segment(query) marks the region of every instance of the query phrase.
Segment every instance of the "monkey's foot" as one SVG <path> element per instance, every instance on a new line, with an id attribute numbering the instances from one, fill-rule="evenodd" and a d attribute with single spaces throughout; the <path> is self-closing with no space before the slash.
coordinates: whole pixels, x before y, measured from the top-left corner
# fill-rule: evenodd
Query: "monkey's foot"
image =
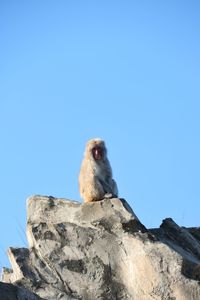
<path id="1" fill-rule="evenodd" d="M 114 196 L 110 193 L 106 193 L 104 196 L 105 199 L 110 199 Z"/>

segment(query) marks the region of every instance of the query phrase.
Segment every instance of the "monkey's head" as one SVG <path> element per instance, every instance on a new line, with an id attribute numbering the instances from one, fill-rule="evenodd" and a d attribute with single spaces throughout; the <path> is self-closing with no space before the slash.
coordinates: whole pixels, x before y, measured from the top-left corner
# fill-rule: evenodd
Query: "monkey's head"
<path id="1" fill-rule="evenodd" d="M 89 154 L 93 157 L 95 161 L 100 160 L 104 160 L 102 159 L 106 158 L 107 152 L 105 144 L 103 140 L 99 138 L 95 138 L 88 141 L 86 147 L 86 154 L 90 153 Z"/>

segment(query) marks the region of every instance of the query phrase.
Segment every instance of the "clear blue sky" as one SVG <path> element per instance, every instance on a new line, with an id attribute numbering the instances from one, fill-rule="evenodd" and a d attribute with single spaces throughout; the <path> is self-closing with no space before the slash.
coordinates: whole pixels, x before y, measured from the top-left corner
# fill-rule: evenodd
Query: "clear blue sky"
<path id="1" fill-rule="evenodd" d="M 165 217 L 171 217 L 181 226 L 200 226 L 200 63 L 200 1 L 171 0 L 167 1 L 69 1 L 55 1 L 45 0 L 24 1 L 0 0 L 0 117 L 1 139 L 0 155 L 1 165 L 0 172 L 1 200 L 0 223 L 0 267 L 9 265 L 4 251 L 10 246 L 25 246 L 26 202 L 27 197 L 34 194 L 50 195 L 81 201 L 78 190 L 78 175 L 86 141 L 94 137 L 100 137 L 106 140 L 110 160 L 121 197 L 126 199 L 146 227 L 158 227 Z"/>

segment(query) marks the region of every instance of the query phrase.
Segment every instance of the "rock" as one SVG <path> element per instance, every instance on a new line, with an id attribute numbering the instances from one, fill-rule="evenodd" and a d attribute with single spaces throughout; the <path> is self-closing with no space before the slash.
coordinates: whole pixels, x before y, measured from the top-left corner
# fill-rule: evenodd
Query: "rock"
<path id="1" fill-rule="evenodd" d="M 24 288 L 21 288 L 15 285 L 7 283 L 4 283 L 0 282 L 0 299 L 3 300 L 43 300 L 38 296 L 36 295 Z"/>
<path id="2" fill-rule="evenodd" d="M 165 219 L 160 228 L 147 230 L 141 223 L 125 200 L 116 198 L 82 204 L 64 199 L 57 199 L 52 197 L 32 196 L 27 203 L 27 237 L 29 244 L 29 249 L 23 248 L 9 248 L 8 254 L 13 270 L 4 269 L 0 286 L 0 294 L 5 293 L 3 300 L 26 299 L 19 295 L 26 292 L 30 294 L 27 299 L 66 300 L 78 299 L 89 300 L 129 300 L 200 300 L 200 228 L 181 228 L 171 219 Z"/>

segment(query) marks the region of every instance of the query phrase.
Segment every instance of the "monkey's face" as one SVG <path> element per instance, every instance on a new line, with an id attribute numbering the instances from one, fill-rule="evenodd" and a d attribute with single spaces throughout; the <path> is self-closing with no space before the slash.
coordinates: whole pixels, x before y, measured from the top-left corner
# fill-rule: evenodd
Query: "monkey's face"
<path id="1" fill-rule="evenodd" d="M 98 146 L 94 146 L 92 149 L 92 154 L 94 159 L 97 160 L 101 160 L 103 157 L 104 153 L 102 152 L 104 152 L 102 148 L 103 147 Z"/>

